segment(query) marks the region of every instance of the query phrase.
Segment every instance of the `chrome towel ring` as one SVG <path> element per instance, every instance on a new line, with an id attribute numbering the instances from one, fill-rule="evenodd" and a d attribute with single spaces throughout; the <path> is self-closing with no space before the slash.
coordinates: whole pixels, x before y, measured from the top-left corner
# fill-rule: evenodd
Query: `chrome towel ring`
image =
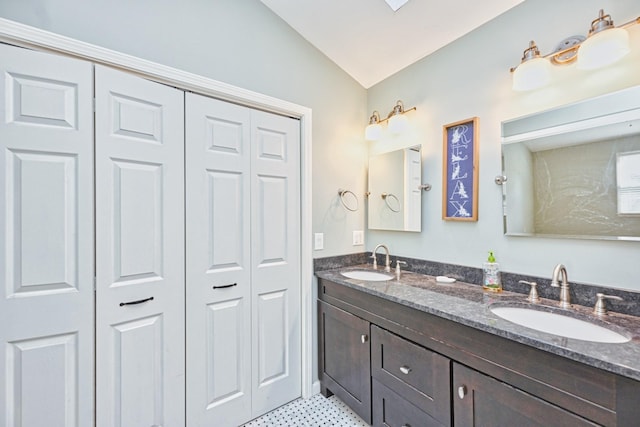
<path id="1" fill-rule="evenodd" d="M 401 208 L 399 199 L 392 193 L 382 193 L 381 196 L 384 200 L 386 205 L 391 211 L 396 212 L 400 212 L 400 208 Z M 394 203 L 398 207 L 396 208 L 393 207 Z M 395 202 L 390 202 L 389 200 L 395 200 Z"/>
<path id="2" fill-rule="evenodd" d="M 338 192 L 342 204 L 347 210 L 352 211 L 357 211 L 359 206 L 359 202 L 357 196 L 353 192 L 349 190 L 339 189 Z"/>

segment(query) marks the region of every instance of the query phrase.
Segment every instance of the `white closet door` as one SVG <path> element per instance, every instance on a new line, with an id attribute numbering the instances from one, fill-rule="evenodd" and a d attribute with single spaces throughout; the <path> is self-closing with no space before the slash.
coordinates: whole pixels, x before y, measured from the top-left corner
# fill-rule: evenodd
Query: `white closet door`
<path id="1" fill-rule="evenodd" d="M 0 412 L 3 426 L 39 427 L 44 426 L 89 426 L 93 424 L 94 369 L 93 214 L 93 155 L 92 64 L 0 44 L 0 235 L 0 376 Z"/>
<path id="2" fill-rule="evenodd" d="M 253 415 L 257 416 L 301 396 L 301 313 L 300 242 L 300 128 L 298 120 L 259 111 L 252 111 L 252 192 L 251 196 L 252 246 L 252 400 Z"/>
<path id="3" fill-rule="evenodd" d="M 187 326 L 187 423 L 193 426 L 237 426 L 251 418 L 251 356 L 250 291 L 251 287 L 250 244 L 250 125 L 250 109 L 243 107 L 193 94 L 186 94 L 186 132 Z"/>
<path id="4" fill-rule="evenodd" d="M 181 91 L 101 66 L 96 66 L 96 263 L 97 277 L 96 340 L 97 425 L 126 427 L 141 426 L 180 426 L 185 424 L 184 304 L 184 95 Z"/>

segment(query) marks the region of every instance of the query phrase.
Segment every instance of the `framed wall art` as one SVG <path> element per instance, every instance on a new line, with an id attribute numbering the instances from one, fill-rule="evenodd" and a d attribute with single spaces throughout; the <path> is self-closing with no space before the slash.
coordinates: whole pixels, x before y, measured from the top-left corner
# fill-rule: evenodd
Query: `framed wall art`
<path id="1" fill-rule="evenodd" d="M 449 124 L 443 126 L 443 188 L 442 219 L 453 221 L 478 221 L 478 126 L 478 117 L 468 119 Z"/>

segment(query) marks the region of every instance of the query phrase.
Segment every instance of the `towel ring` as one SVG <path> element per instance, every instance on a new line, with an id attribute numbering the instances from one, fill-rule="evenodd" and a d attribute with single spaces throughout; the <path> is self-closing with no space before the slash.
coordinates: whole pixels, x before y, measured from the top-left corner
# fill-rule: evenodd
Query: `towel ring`
<path id="1" fill-rule="evenodd" d="M 399 200 L 394 194 L 390 193 L 382 193 L 381 196 L 384 200 L 386 205 L 391 211 L 396 212 L 400 212 L 400 202 Z M 389 199 L 395 199 L 395 203 L 397 206 L 397 208 L 395 208 L 390 204 Z"/>
<path id="2" fill-rule="evenodd" d="M 358 210 L 359 204 L 357 196 L 352 191 L 348 190 L 339 189 L 338 192 L 342 205 L 348 210 L 353 212 Z M 352 203 L 347 201 L 345 196 L 349 194 L 351 194 Z M 355 203 L 355 208 L 354 206 Z"/>

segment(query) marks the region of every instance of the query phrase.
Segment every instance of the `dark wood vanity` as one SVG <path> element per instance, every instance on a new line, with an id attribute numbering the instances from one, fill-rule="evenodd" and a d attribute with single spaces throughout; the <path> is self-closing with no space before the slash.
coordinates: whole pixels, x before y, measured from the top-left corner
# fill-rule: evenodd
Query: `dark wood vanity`
<path id="1" fill-rule="evenodd" d="M 318 281 L 319 347 L 319 376 L 324 396 L 335 394 L 366 421 L 375 426 L 417 427 L 422 426 L 640 426 L 640 381 L 591 366 L 398 303 L 328 279 L 320 277 Z"/>

